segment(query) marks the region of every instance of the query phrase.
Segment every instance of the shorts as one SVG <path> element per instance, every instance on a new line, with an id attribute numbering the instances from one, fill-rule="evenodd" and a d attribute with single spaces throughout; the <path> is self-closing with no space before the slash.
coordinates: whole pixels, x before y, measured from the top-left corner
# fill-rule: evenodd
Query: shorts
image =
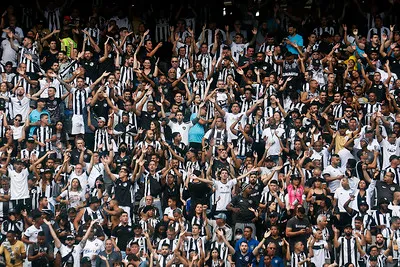
<path id="1" fill-rule="evenodd" d="M 85 128 L 84 124 L 83 115 L 73 115 L 72 118 L 72 128 L 71 133 L 72 135 L 83 134 L 85 133 Z"/>

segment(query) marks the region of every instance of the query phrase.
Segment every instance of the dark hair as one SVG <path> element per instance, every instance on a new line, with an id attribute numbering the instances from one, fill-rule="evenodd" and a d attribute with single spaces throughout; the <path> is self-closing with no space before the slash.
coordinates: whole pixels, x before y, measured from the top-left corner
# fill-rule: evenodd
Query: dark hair
<path id="1" fill-rule="evenodd" d="M 38 234 L 38 236 L 45 237 L 45 235 L 44 231 L 39 231 Z"/>

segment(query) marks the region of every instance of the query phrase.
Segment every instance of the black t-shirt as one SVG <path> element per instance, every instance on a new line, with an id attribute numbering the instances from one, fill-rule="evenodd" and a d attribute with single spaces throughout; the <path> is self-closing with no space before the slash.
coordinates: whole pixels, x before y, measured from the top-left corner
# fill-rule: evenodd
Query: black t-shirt
<path id="1" fill-rule="evenodd" d="M 206 183 L 200 182 L 196 183 L 192 182 L 188 185 L 189 192 L 191 196 L 191 200 L 194 205 L 198 203 L 200 203 L 204 205 L 208 205 L 209 203 L 208 198 L 205 197 L 206 193 L 207 193 L 211 190 L 210 189 Z"/>
<path id="2" fill-rule="evenodd" d="M 311 225 L 308 219 L 309 218 L 304 217 L 303 219 L 300 219 L 296 216 L 292 217 L 287 223 L 287 228 L 291 228 L 292 230 L 292 232 L 297 232 L 308 227 L 309 227 L 310 229 Z M 307 245 L 307 241 L 308 235 L 306 234 L 302 235 L 299 235 L 290 237 L 289 240 L 289 242 L 292 249 L 293 247 L 293 246 L 296 242 L 300 241 L 304 244 L 305 248 Z"/>
<path id="3" fill-rule="evenodd" d="M 76 148 L 71 151 L 71 157 L 70 162 L 71 160 L 71 165 L 75 165 L 79 163 L 80 151 L 79 152 Z M 84 162 L 89 164 L 91 156 L 85 150 L 84 155 Z"/>
<path id="4" fill-rule="evenodd" d="M 54 54 L 49 51 L 51 50 L 45 50 L 42 52 L 41 59 L 46 58 L 46 60 L 41 66 L 46 72 L 49 68 L 50 69 L 54 62 L 58 62 L 57 58 L 58 54 L 58 51 Z"/>
<path id="5" fill-rule="evenodd" d="M 258 68 L 259 69 L 265 71 L 266 76 L 267 75 L 270 75 L 271 72 L 274 71 L 273 67 L 267 62 L 256 62 L 253 64 L 254 68 Z"/>
<path id="6" fill-rule="evenodd" d="M 41 246 L 37 243 L 36 243 L 29 245 L 28 254 L 30 256 L 34 256 L 40 253 L 44 252 L 50 255 L 51 254 L 55 252 L 53 252 L 53 248 L 50 243 L 49 245 L 48 243 Z M 46 256 L 44 256 L 32 261 L 31 266 L 34 267 L 38 267 L 47 266 L 48 262 L 48 260 Z"/>
<path id="7" fill-rule="evenodd" d="M 100 63 L 99 62 L 98 69 L 98 73 L 101 74 L 105 71 L 110 72 L 112 72 L 111 73 L 115 71 L 115 66 L 114 62 L 115 60 L 115 56 L 113 52 L 110 52 L 104 62 Z"/>
<path id="8" fill-rule="evenodd" d="M 150 129 L 150 122 L 158 119 L 158 115 L 157 112 L 155 112 L 151 114 L 146 111 L 142 111 L 141 113 L 140 120 L 140 125 L 143 129 L 147 130 Z"/>
<path id="9" fill-rule="evenodd" d="M 220 160 L 214 160 L 214 164 L 212 166 L 212 175 L 215 179 L 217 172 L 218 172 L 222 169 L 225 168 L 229 170 L 229 163 L 226 161 L 224 162 Z"/>
<path id="10" fill-rule="evenodd" d="M 98 99 L 95 104 L 92 108 L 97 117 L 104 117 L 108 122 L 108 116 L 110 107 L 107 102 L 106 99 L 100 100 Z"/>
<path id="11" fill-rule="evenodd" d="M 128 225 L 124 226 L 122 225 L 123 224 L 119 225 L 112 230 L 111 236 L 117 238 L 117 244 L 118 248 L 122 251 L 125 251 L 128 243 L 132 238 L 133 236 L 133 231 L 132 226 Z"/>
<path id="12" fill-rule="evenodd" d="M 396 58 L 391 57 L 387 60 L 389 60 L 391 72 L 396 74 L 399 78 L 400 76 L 400 59 L 396 59 Z"/>
<path id="13" fill-rule="evenodd" d="M 255 214 L 251 211 L 250 212 L 249 208 L 253 208 L 255 209 L 257 208 L 256 203 L 249 198 L 244 198 L 243 196 L 239 195 L 237 196 L 236 196 L 232 199 L 231 203 L 234 207 L 235 208 L 240 208 L 240 210 L 238 214 L 237 212 L 236 222 L 241 223 L 251 223 L 251 220 L 255 218 Z"/>
<path id="14" fill-rule="evenodd" d="M 133 185 L 130 179 L 124 182 L 120 179 L 119 178 L 115 180 L 114 185 L 115 194 L 115 198 L 118 202 L 120 206 L 130 206 L 133 204 L 133 200 L 131 196 L 131 192 Z"/>
<path id="15" fill-rule="evenodd" d="M 52 100 L 51 101 L 48 97 L 46 100 L 46 109 L 50 114 L 50 119 L 53 124 L 55 124 L 61 118 L 60 109 L 60 103 L 63 101 L 59 98 L 55 98 Z"/>
<path id="16" fill-rule="evenodd" d="M 98 78 L 98 60 L 95 60 L 93 57 L 91 60 L 87 60 L 85 59 L 81 61 L 81 65 L 84 67 L 86 76 L 90 78 L 93 82 L 94 81 Z"/>
<path id="17" fill-rule="evenodd" d="M 122 165 L 125 164 L 126 164 L 128 167 L 131 162 L 131 156 L 129 155 L 124 156 L 126 157 L 121 157 L 120 153 L 117 153 L 114 158 L 114 162 L 116 163 L 116 170 L 119 171 Z"/>

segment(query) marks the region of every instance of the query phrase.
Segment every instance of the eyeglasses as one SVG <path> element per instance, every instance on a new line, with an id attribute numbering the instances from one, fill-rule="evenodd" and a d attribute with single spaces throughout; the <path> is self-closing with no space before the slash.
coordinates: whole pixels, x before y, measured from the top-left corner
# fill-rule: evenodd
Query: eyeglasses
<path id="1" fill-rule="evenodd" d="M 345 110 L 345 112 L 354 112 L 351 110 Z"/>

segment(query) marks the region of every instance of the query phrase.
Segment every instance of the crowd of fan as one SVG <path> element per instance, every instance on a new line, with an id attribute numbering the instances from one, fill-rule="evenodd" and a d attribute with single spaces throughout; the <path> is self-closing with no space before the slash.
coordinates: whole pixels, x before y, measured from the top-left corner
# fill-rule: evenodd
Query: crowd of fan
<path id="1" fill-rule="evenodd" d="M 9 266 L 232 266 L 315 267 L 338 266 L 399 266 L 400 222 L 400 64 L 400 34 L 395 13 L 396 3 L 384 8 L 354 0 L 328 4 L 330 9 L 343 12 L 338 19 L 314 3 L 299 13 L 290 2 L 267 2 L 268 12 L 258 17 L 257 6 L 251 2 L 241 19 L 219 25 L 212 19 L 205 22 L 197 17 L 196 8 L 182 5 L 175 16 L 160 13 L 152 27 L 127 17 L 122 8 L 114 16 L 106 17 L 95 7 L 90 17 L 81 17 L 79 8 L 67 13 L 67 0 L 62 7 L 51 1 L 46 6 L 36 0 L 37 22 L 27 27 L 29 11 L 18 17 L 16 9 L 10 5 L 1 16 L 0 153 L 0 216 L 1 228 L 0 265 Z M 149 20 L 152 11 L 142 10 Z M 320 15 L 309 17 L 316 9 Z M 228 16 L 224 7 L 220 15 Z M 350 14 L 357 19 L 346 20 Z"/>

